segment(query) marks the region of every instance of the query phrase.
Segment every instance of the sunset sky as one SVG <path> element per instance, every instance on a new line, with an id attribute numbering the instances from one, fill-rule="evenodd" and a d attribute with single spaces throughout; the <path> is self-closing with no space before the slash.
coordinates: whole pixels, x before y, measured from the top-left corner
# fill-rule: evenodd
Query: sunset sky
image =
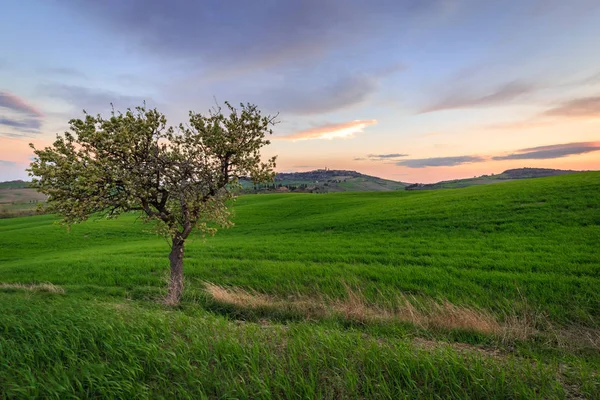
<path id="1" fill-rule="evenodd" d="M 278 155 L 278 172 L 303 171 L 320 168 L 346 169 L 406 182 L 428 182 L 500 172 L 509 168 L 536 167 L 571 169 L 600 169 L 600 1 L 596 0 L 293 0 L 195 0 L 2 0 L 0 6 L 0 180 L 27 179 L 25 169 L 33 156 L 28 143 L 41 147 L 51 143 L 56 133 L 65 131 L 68 119 L 82 116 L 82 108 L 91 113 L 108 113 L 111 101 L 119 111 L 146 102 L 164 112 L 172 124 L 184 122 L 189 110 L 205 112 L 218 101 L 255 103 L 266 113 L 280 113 L 272 143 L 264 152 L 265 156 Z"/>

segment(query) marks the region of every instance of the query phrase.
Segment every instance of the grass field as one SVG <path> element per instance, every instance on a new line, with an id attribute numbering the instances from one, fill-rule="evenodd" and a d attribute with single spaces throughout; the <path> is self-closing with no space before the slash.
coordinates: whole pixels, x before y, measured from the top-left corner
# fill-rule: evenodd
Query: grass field
<path id="1" fill-rule="evenodd" d="M 66 231 L 48 215 L 0 220 L 0 397 L 221 398 L 600 398 L 600 173 L 585 173 L 442 191 L 402 191 L 373 193 L 281 194 L 242 196 L 234 204 L 236 226 L 205 240 L 196 237 L 186 246 L 186 292 L 181 306 L 171 309 L 159 303 L 166 284 L 169 245 L 132 215 L 116 220 L 91 220 Z"/>

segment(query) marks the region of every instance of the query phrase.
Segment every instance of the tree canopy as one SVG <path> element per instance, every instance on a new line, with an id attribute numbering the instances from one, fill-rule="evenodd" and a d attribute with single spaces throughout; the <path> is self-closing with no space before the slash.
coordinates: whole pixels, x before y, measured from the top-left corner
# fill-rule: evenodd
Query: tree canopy
<path id="1" fill-rule="evenodd" d="M 156 230 L 171 239 L 171 278 L 166 302 L 174 304 L 179 302 L 183 288 L 183 258 L 185 241 L 194 229 L 213 234 L 217 226 L 231 225 L 226 201 L 232 198 L 234 189 L 241 177 L 257 182 L 269 181 L 274 177 L 275 157 L 263 162 L 259 150 L 270 143 L 266 137 L 271 134 L 275 117 L 262 115 L 256 105 L 241 104 L 239 110 L 226 102 L 224 111 L 220 106 L 205 114 L 189 112 L 189 123 L 174 128 L 168 125 L 165 115 L 156 110 L 140 106 L 122 113 L 113 110 L 109 118 L 84 112 L 84 118 L 69 120 L 70 130 L 58 136 L 52 146 L 40 150 L 31 145 L 36 155 L 28 170 L 32 178 L 32 186 L 48 196 L 47 210 L 62 216 L 66 225 L 83 221 L 95 214 L 116 217 L 125 212 L 137 211 L 142 213 L 147 221 L 155 221 Z"/>

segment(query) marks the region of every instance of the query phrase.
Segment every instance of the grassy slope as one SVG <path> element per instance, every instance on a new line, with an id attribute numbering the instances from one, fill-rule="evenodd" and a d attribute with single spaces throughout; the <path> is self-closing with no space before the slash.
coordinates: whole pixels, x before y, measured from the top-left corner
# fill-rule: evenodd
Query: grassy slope
<path id="1" fill-rule="evenodd" d="M 598 395 L 600 357 L 593 350 L 573 350 L 534 340 L 506 343 L 488 336 L 458 332 L 430 332 L 399 324 L 377 326 L 336 321 L 306 321 L 266 315 L 256 316 L 214 306 L 200 291 L 200 280 L 252 289 L 285 298 L 290 295 L 345 297 L 344 283 L 358 288 L 374 304 L 400 292 L 489 309 L 500 318 L 508 313 L 534 310 L 559 327 L 597 329 L 600 313 L 600 173 L 587 173 L 455 190 L 430 192 L 348 193 L 321 195 L 299 194 L 241 197 L 235 204 L 237 226 L 203 242 L 200 238 L 188 244 L 186 266 L 189 290 L 181 310 L 164 309 L 153 301 L 164 285 L 168 245 L 134 222 L 133 216 L 114 221 L 93 221 L 73 227 L 70 233 L 52 223 L 52 216 L 0 220 L 0 282 L 49 282 L 66 287 L 66 295 L 31 293 L 0 288 L 0 387 L 0 396 L 60 394 L 119 396 L 158 394 L 176 397 L 224 394 L 240 397 L 260 397 L 265 394 L 334 397 L 359 393 L 365 397 L 429 396 L 437 392 L 443 397 L 549 398 L 578 395 L 591 398 Z M 427 351 L 413 345 L 415 335 L 438 341 L 470 343 L 502 350 L 503 357 L 487 357 L 438 346 Z M 258 322 L 238 324 L 235 317 Z"/>

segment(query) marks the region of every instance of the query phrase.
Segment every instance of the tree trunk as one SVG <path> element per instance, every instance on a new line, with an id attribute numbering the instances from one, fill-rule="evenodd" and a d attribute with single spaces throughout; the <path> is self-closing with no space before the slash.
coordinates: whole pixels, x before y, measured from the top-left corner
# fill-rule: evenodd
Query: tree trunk
<path id="1" fill-rule="evenodd" d="M 174 305 L 178 304 L 181 298 L 183 289 L 183 269 L 184 247 L 185 240 L 177 237 L 172 239 L 172 249 L 169 256 L 170 262 L 170 278 L 167 297 L 166 298 L 166 303 L 170 305 Z"/>

